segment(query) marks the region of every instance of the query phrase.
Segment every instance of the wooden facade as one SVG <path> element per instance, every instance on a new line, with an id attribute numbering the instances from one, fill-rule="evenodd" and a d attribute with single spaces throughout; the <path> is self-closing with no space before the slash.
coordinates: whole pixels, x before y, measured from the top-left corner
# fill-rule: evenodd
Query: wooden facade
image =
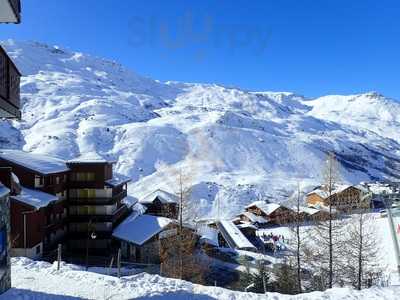
<path id="1" fill-rule="evenodd" d="M 360 200 L 364 193 L 361 189 L 353 186 L 350 186 L 338 192 L 333 192 L 331 196 L 323 197 L 320 193 L 316 192 L 312 192 L 308 194 L 306 200 L 308 205 L 314 207 L 323 206 L 327 207 L 331 206 L 340 211 L 346 211 L 358 208 L 370 208 L 370 199 L 366 199 L 360 204 Z"/>
<path id="2" fill-rule="evenodd" d="M 173 219 L 177 219 L 178 217 L 178 204 L 176 203 L 163 203 L 157 196 L 152 203 L 149 203 L 143 204 L 146 208 L 146 214 L 149 214 Z"/>
<path id="3" fill-rule="evenodd" d="M 21 75 L 16 66 L 8 56 L 4 49 L 0 45 L 0 117 L 11 118 L 21 118 L 20 105 L 20 77 Z"/>
<path id="4" fill-rule="evenodd" d="M 67 162 L 70 172 L 68 178 L 68 202 L 69 228 L 68 249 L 70 252 L 79 254 L 85 252 L 87 244 L 91 254 L 109 254 L 112 249 L 112 240 L 111 238 L 113 230 L 129 213 L 129 209 L 122 201 L 127 195 L 127 185 L 125 181 L 120 184 L 112 185 L 107 184 L 107 181 L 113 179 L 112 162 L 95 162 L 75 161 L 73 162 Z M 97 238 L 90 238 L 95 235 Z"/>

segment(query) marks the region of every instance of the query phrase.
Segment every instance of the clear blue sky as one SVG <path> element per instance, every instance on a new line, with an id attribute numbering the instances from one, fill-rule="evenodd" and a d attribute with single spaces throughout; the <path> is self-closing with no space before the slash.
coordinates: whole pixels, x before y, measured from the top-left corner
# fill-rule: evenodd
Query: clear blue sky
<path id="1" fill-rule="evenodd" d="M 64 0 L 22 0 L 23 12 L 22 25 L 1 25 L 0 30 L 0 39 L 36 40 L 116 60 L 140 74 L 161 80 L 173 80 L 191 82 L 212 82 L 254 90 L 291 91 L 308 96 L 315 96 L 334 93 L 355 93 L 375 90 L 400 100 L 399 80 L 400 62 L 400 0 L 297 0 L 229 1 L 196 1 Z"/>

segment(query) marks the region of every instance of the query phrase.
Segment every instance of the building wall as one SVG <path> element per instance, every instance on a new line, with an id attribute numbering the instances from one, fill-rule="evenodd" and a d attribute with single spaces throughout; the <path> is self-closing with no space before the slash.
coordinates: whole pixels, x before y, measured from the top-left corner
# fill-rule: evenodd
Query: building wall
<path id="1" fill-rule="evenodd" d="M 307 204 L 310 206 L 323 205 L 324 203 L 324 199 L 322 197 L 315 193 L 314 193 L 307 196 Z"/>
<path id="2" fill-rule="evenodd" d="M 5 248 L 2 254 L 0 264 L 0 294 L 2 293 L 11 287 L 11 273 L 10 256 L 9 258 L 10 250 L 10 211 L 8 195 L 0 198 L 0 230 L 2 230 L 5 238 L 4 243 Z"/>

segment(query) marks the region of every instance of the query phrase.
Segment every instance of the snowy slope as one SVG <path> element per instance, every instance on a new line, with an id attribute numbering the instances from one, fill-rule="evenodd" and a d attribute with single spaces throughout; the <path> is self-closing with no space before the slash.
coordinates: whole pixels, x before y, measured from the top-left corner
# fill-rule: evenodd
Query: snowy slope
<path id="1" fill-rule="evenodd" d="M 276 201 L 284 200 L 299 180 L 305 188 L 319 183 L 321 167 L 327 151 L 335 150 L 342 165 L 343 180 L 349 182 L 372 179 L 399 179 L 400 149 L 397 134 L 400 103 L 372 93 L 352 96 L 328 96 L 317 99 L 308 99 L 292 93 L 253 92 L 209 84 L 165 83 L 140 76 L 114 62 L 92 56 L 34 42 L 21 42 L 7 41 L 3 44 L 24 75 L 22 81 L 23 122 L 2 122 L 0 128 L 0 143 L 2 147 L 23 149 L 40 153 L 48 153 L 69 159 L 88 151 L 95 151 L 104 157 L 117 159 L 116 170 L 132 178 L 129 190 L 133 197 L 140 198 L 159 188 L 172 192 L 178 189 L 176 179 L 180 169 L 185 174 L 186 184 L 193 185 L 193 197 L 199 205 L 199 214 L 215 213 L 219 198 L 221 214 L 231 216 L 263 194 Z"/>
<path id="2" fill-rule="evenodd" d="M 179 280 L 161 277 L 144 273 L 132 276 L 117 278 L 84 271 L 81 267 L 63 264 L 61 269 L 57 272 L 56 262 L 54 265 L 44 262 L 39 262 L 24 258 L 12 258 L 12 289 L 1 295 L 0 299 L 8 300 L 31 299 L 43 300 L 52 299 L 107 299 L 111 300 L 136 299 L 167 299 L 182 300 L 187 299 L 210 300 L 232 300 L 263 299 L 286 300 L 292 299 L 301 300 L 312 300 L 321 299 L 342 300 L 346 299 L 361 300 L 376 300 L 380 299 L 397 300 L 400 293 L 400 287 L 374 288 L 358 291 L 345 288 L 336 288 L 321 292 L 316 292 L 294 296 L 289 296 L 270 292 L 266 295 L 259 294 L 236 292 L 222 288 L 202 286 Z"/>

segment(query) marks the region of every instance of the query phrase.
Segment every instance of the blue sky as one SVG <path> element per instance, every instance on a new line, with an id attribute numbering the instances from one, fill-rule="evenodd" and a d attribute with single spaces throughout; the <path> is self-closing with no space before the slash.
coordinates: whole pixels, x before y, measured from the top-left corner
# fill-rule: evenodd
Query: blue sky
<path id="1" fill-rule="evenodd" d="M 23 22 L 19 25 L 3 25 L 0 29 L 0 39 L 36 40 L 116 60 L 140 74 L 161 80 L 216 83 L 253 90 L 291 91 L 311 97 L 335 93 L 348 94 L 375 90 L 400 100 L 398 73 L 400 69 L 400 2 L 395 0 L 322 0 L 207 1 L 175 1 L 55 0 L 22 0 L 23 10 Z"/>

